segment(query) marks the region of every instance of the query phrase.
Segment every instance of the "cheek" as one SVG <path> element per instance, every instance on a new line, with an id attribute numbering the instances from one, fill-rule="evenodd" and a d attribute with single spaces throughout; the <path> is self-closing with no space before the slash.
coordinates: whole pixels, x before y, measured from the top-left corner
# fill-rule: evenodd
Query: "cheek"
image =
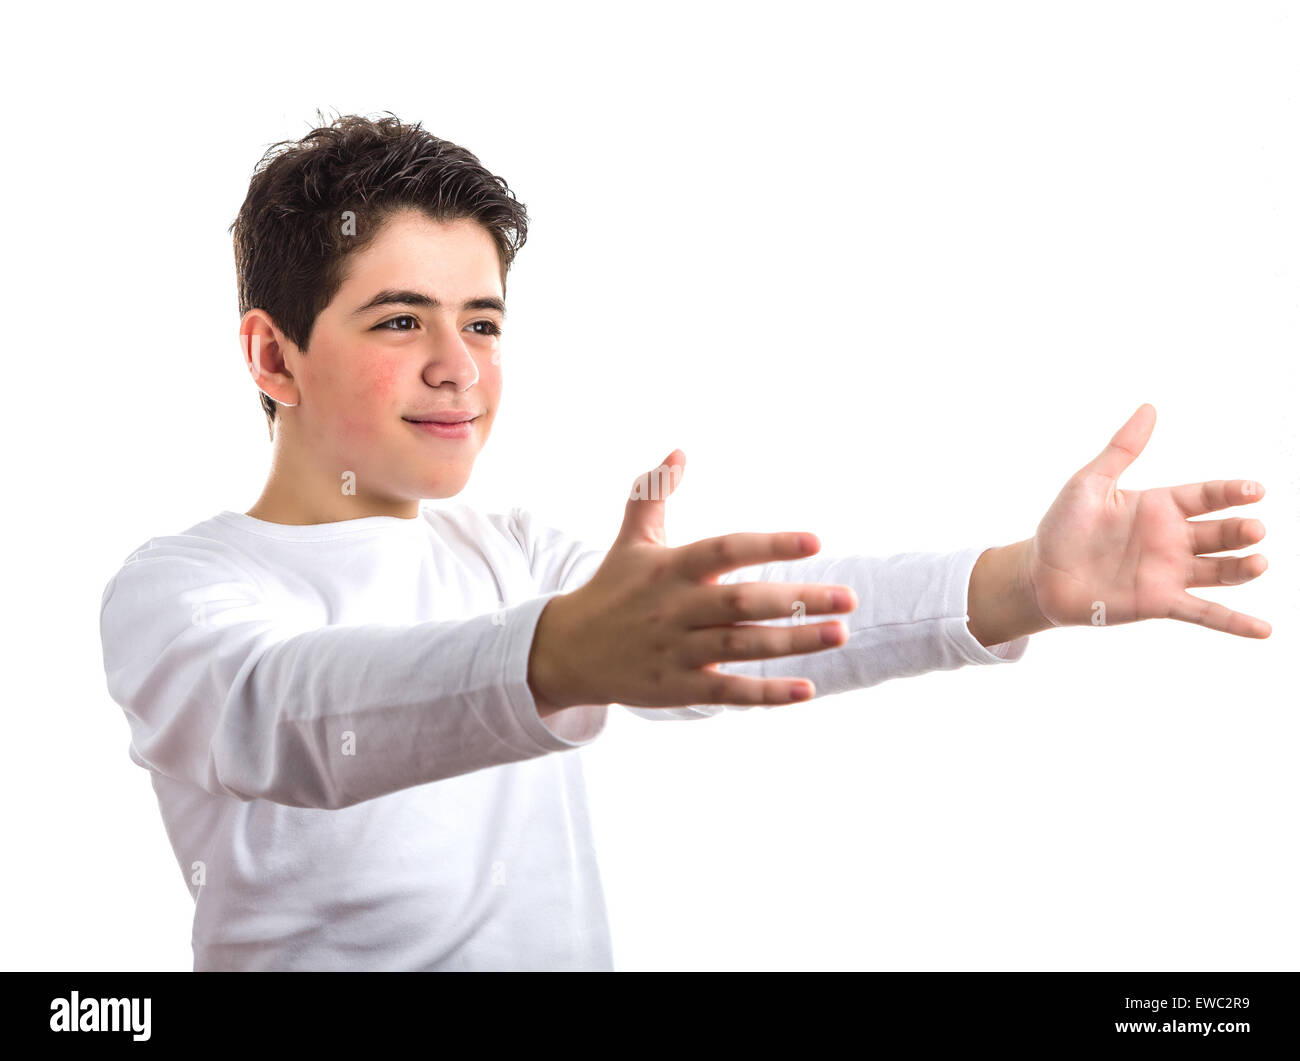
<path id="1" fill-rule="evenodd" d="M 503 380 L 502 365 L 498 362 L 494 362 L 489 358 L 484 358 L 478 364 L 480 376 L 478 387 L 495 405 L 495 400 L 501 393 Z"/>
<path id="2" fill-rule="evenodd" d="M 356 440 L 375 438 L 391 432 L 393 421 L 400 417 L 400 367 L 396 360 L 375 357 L 364 360 L 364 368 L 356 368 L 344 379 L 339 380 L 340 385 L 336 392 L 337 419 L 344 438 Z"/>
<path id="3" fill-rule="evenodd" d="M 357 373 L 354 379 L 354 389 L 359 403 L 372 410 L 392 406 L 396 403 L 399 367 L 397 360 L 374 359 L 367 362 L 364 369 Z"/>

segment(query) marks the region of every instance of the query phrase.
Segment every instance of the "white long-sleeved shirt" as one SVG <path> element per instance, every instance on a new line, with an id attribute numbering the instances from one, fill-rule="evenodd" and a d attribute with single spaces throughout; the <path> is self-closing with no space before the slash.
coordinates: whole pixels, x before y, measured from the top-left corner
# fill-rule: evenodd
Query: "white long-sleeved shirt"
<path id="1" fill-rule="evenodd" d="M 527 682 L 527 663 L 537 619 L 550 596 L 577 588 L 594 574 L 606 552 L 538 521 L 526 509 L 484 514 L 462 504 L 421 510 L 415 519 L 379 516 L 305 526 L 281 525 L 227 510 L 176 535 L 153 538 L 131 553 L 102 594 L 101 632 L 108 689 L 130 723 L 129 757 L 150 772 L 166 830 L 195 903 L 194 970 L 612 970 L 611 943 L 578 753 L 605 727 L 608 704 L 571 708 L 542 720 Z M 821 696 L 937 669 L 1017 661 L 1028 638 L 986 649 L 968 632 L 966 610 L 970 571 L 984 546 L 946 554 L 909 553 L 887 558 L 818 556 L 728 571 L 720 580 L 846 583 L 858 593 L 846 645 L 816 653 L 722 664 L 729 673 L 810 678 Z M 625 708 L 646 719 L 706 718 L 724 709 L 720 704 L 673 709 Z"/>

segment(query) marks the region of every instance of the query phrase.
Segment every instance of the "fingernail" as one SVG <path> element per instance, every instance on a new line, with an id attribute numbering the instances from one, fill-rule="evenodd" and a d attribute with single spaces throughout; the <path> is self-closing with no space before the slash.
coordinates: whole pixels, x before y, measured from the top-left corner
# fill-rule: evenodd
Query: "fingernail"
<path id="1" fill-rule="evenodd" d="M 834 645 L 840 643 L 840 633 L 838 628 L 832 625 L 822 627 L 821 634 L 821 640 L 828 645 Z"/>

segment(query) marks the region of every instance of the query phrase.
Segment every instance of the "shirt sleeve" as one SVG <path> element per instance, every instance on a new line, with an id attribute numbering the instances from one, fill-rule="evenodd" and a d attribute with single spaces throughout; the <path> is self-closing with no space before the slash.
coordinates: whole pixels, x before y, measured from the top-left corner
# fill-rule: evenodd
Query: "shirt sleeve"
<path id="1" fill-rule="evenodd" d="M 769 659 L 721 663 L 719 669 L 727 673 L 758 677 L 803 677 L 814 682 L 817 697 L 873 686 L 888 680 L 972 665 L 996 665 L 1019 661 L 1028 646 L 1028 636 L 988 648 L 969 632 L 968 597 L 970 578 L 976 560 L 989 546 L 979 546 L 946 553 L 906 553 L 884 558 L 863 556 L 813 557 L 729 571 L 719 582 L 773 581 L 848 585 L 855 590 L 860 605 L 852 613 L 765 621 L 768 625 L 783 626 L 840 619 L 849 631 L 844 645 L 824 651 Z M 719 705 L 704 705 L 700 710 L 717 713 Z"/>
<path id="2" fill-rule="evenodd" d="M 509 512 L 508 528 L 523 551 L 538 592 L 544 594 L 564 593 L 578 588 L 590 580 L 602 563 L 608 550 L 571 535 L 541 520 L 526 508 L 516 507 Z"/>
<path id="3" fill-rule="evenodd" d="M 812 680 L 818 697 L 872 686 L 891 679 L 971 665 L 995 665 L 1019 661 L 1028 646 L 1028 636 L 988 648 L 969 633 L 968 595 L 971 572 L 978 558 L 991 544 L 948 552 L 910 552 L 887 557 L 819 555 L 734 569 L 719 576 L 721 586 L 741 582 L 821 583 L 851 586 L 860 604 L 853 613 L 802 618 L 803 623 L 839 619 L 849 629 L 846 644 L 818 652 L 758 660 L 723 662 L 717 668 L 724 673 L 763 678 L 794 677 Z M 515 509 L 524 539 L 546 545 L 533 567 L 553 592 L 577 588 L 594 574 L 606 552 L 537 522 L 526 510 Z M 746 710 L 748 705 L 699 705 L 670 708 L 623 707 L 631 713 L 652 720 L 707 718 L 726 710 Z M 785 626 L 801 621 L 794 617 L 763 621 L 766 625 Z"/>
<path id="4" fill-rule="evenodd" d="M 108 691 L 128 716 L 135 762 L 218 795 L 310 808 L 337 809 L 420 784 L 577 747 L 589 740 L 568 740 L 542 723 L 527 683 L 528 655 L 545 596 L 464 621 L 430 621 L 405 625 L 333 625 L 303 631 L 291 629 L 268 606 L 256 579 L 217 544 L 174 537 L 154 540 L 131 555 L 103 590 L 100 627 Z"/>

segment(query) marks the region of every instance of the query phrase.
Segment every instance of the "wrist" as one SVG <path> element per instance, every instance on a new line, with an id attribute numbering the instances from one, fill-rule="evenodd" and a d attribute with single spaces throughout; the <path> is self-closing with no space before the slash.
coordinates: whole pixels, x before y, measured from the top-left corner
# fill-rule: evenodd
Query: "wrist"
<path id="1" fill-rule="evenodd" d="M 534 698 L 539 716 L 545 718 L 578 702 L 566 700 L 563 693 L 563 681 L 557 672 L 557 664 L 554 648 L 557 642 L 556 630 L 562 609 L 561 596 L 549 600 L 540 613 L 535 629 L 528 662 L 527 681 Z"/>
<path id="2" fill-rule="evenodd" d="M 1005 643 L 1051 628 L 1053 624 L 1045 618 L 1038 606 L 1030 572 L 1032 538 L 1014 544 L 985 550 L 977 560 L 972 571 L 968 594 L 968 630 L 984 648 Z"/>
<path id="3" fill-rule="evenodd" d="M 1039 632 L 1059 625 L 1046 617 L 1038 603 L 1037 593 L 1032 577 L 1032 565 L 1034 542 L 1033 538 L 1017 543 L 1013 547 L 1016 551 L 1017 568 L 1015 592 L 1022 624 L 1032 628 L 1031 632 Z"/>

